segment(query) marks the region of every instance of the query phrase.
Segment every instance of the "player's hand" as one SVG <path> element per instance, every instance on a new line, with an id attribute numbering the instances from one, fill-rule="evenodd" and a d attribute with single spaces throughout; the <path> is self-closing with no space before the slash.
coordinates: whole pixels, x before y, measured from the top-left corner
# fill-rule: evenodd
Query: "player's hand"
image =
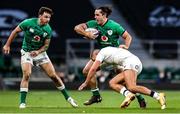
<path id="1" fill-rule="evenodd" d="M 86 86 L 87 88 L 87 82 L 86 84 L 85 82 L 81 84 L 78 89 L 79 91 L 83 90 Z"/>
<path id="2" fill-rule="evenodd" d="M 10 52 L 10 46 L 4 45 L 3 50 L 4 55 L 5 54 L 9 54 Z"/>
<path id="3" fill-rule="evenodd" d="M 94 40 L 97 36 L 98 35 L 95 35 L 91 32 L 86 32 L 85 37 L 86 38 Z"/>
<path id="4" fill-rule="evenodd" d="M 123 45 L 119 45 L 119 48 L 128 49 L 128 47 L 127 46 L 122 44 Z"/>
<path id="5" fill-rule="evenodd" d="M 31 57 L 35 57 L 40 53 L 37 51 L 31 51 L 30 54 Z"/>

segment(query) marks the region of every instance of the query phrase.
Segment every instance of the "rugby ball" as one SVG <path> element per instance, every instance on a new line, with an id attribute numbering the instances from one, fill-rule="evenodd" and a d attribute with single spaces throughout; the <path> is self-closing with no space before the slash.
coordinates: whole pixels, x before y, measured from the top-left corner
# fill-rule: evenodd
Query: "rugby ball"
<path id="1" fill-rule="evenodd" d="M 99 33 L 99 31 L 95 28 L 88 28 L 84 31 L 91 32 L 97 37 L 98 37 Z"/>

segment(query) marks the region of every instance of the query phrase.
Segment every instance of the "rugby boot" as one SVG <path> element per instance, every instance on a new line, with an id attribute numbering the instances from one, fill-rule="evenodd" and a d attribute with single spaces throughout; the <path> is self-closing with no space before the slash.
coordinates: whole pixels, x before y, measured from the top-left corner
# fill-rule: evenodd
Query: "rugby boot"
<path id="1" fill-rule="evenodd" d="M 73 100 L 70 96 L 67 100 L 71 105 L 71 106 L 75 108 L 79 106 L 78 105 L 74 100 L 74 98 Z"/>
<path id="2" fill-rule="evenodd" d="M 25 103 L 21 103 L 19 106 L 20 109 L 26 108 L 26 104 Z"/>
<path id="3" fill-rule="evenodd" d="M 161 107 L 161 109 L 165 109 L 166 107 L 166 101 L 165 94 L 163 93 L 159 93 L 159 98 L 158 102 L 160 103 Z"/>
<path id="4" fill-rule="evenodd" d="M 131 93 L 129 93 L 121 104 L 120 107 L 123 108 L 127 108 L 130 104 L 135 98 L 135 94 Z"/>
<path id="5" fill-rule="evenodd" d="M 144 98 L 142 99 L 138 99 L 138 101 L 140 108 L 146 108 L 146 102 Z"/>
<path id="6" fill-rule="evenodd" d="M 88 101 L 84 102 L 84 105 L 90 105 L 94 103 L 98 103 L 102 101 L 102 99 L 100 95 L 95 96 L 94 94 Z"/>

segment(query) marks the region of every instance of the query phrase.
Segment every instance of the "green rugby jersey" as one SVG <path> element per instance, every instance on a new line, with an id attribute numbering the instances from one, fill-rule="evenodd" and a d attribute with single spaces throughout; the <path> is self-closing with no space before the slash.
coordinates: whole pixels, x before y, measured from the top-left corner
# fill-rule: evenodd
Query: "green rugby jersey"
<path id="1" fill-rule="evenodd" d="M 107 22 L 102 26 L 98 25 L 96 20 L 91 20 L 87 22 L 86 23 L 87 27 L 90 28 L 95 28 L 99 30 L 100 32 L 99 36 L 96 38 L 99 46 L 100 46 L 100 48 L 106 47 L 109 46 L 118 47 L 120 44 L 119 40 L 119 36 L 122 36 L 125 31 L 125 29 L 119 24 L 112 20 L 107 20 Z"/>
<path id="2" fill-rule="evenodd" d="M 39 25 L 38 22 L 38 18 L 29 18 L 31 19 L 27 19 L 20 23 L 19 26 L 21 28 L 24 33 L 24 37 L 22 47 L 23 50 L 27 52 L 40 49 L 44 44 L 45 40 L 46 39 L 50 39 L 52 34 L 52 30 L 49 24 L 43 25 Z"/>

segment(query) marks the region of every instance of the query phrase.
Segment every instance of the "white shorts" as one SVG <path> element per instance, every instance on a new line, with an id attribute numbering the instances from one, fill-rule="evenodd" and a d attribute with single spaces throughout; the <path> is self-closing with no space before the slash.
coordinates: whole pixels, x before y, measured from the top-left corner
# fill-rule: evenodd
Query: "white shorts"
<path id="1" fill-rule="evenodd" d="M 33 65 L 38 66 L 42 64 L 50 62 L 50 60 L 46 52 L 43 52 L 38 55 L 39 56 L 34 57 L 30 56 L 30 52 L 25 52 L 22 48 L 21 50 L 21 64 L 25 63 L 29 63 Z"/>
<path id="2" fill-rule="evenodd" d="M 136 56 L 133 56 L 129 57 L 123 61 L 122 65 L 118 65 L 117 68 L 120 69 L 124 70 L 131 69 L 137 72 L 137 74 L 140 74 L 142 70 L 142 64 L 138 57 Z"/>

